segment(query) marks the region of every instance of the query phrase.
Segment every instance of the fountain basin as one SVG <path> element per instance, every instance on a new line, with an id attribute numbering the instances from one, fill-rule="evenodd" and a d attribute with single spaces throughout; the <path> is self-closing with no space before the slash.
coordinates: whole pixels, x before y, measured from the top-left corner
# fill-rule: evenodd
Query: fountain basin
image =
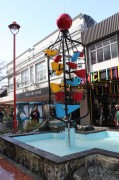
<path id="1" fill-rule="evenodd" d="M 36 147 L 25 143 L 17 139 L 24 137 L 23 138 L 25 137 L 27 141 L 31 135 L 35 136 L 40 134 L 43 138 L 43 135 L 49 137 L 49 132 L 44 132 L 46 133 L 31 133 L 27 134 L 6 136 L 4 135 L 0 137 L 0 151 L 18 163 L 23 165 L 24 166 L 37 174 L 41 175 L 45 179 L 59 180 L 67 178 L 71 178 L 70 177 L 75 170 L 83 166 L 85 166 L 89 165 L 95 161 L 97 163 L 107 164 L 108 167 L 111 162 L 119 164 L 119 152 L 115 152 L 111 150 L 108 150 L 97 148 L 93 146 L 88 149 L 84 149 L 81 151 L 73 152 L 69 154 L 61 156 L 47 151 L 42 149 L 39 149 Z M 86 139 L 87 138 L 91 137 L 91 141 L 98 141 L 98 138 L 105 138 L 104 135 L 109 134 L 110 134 L 109 140 L 113 136 L 118 137 L 119 133 L 110 131 L 103 131 L 101 135 L 101 132 L 97 132 L 88 134 L 88 136 L 85 134 L 76 134 L 79 138 L 80 136 L 79 141 L 83 139 L 84 143 Z M 59 133 L 54 135 L 58 137 Z M 56 147 L 58 147 L 58 143 L 57 142 Z M 76 141 L 74 145 L 77 145 Z M 90 141 L 88 138 L 87 142 Z"/>

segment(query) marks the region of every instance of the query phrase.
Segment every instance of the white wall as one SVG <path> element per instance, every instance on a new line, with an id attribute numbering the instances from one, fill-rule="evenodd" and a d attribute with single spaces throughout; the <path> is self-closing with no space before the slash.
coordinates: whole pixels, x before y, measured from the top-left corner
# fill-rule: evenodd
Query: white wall
<path id="1" fill-rule="evenodd" d="M 113 59 L 99 63 L 95 64 L 90 66 L 90 72 L 94 72 L 100 70 L 102 70 L 116 66 L 118 66 L 119 65 L 118 60 L 118 58 L 114 58 L 116 59 Z"/>

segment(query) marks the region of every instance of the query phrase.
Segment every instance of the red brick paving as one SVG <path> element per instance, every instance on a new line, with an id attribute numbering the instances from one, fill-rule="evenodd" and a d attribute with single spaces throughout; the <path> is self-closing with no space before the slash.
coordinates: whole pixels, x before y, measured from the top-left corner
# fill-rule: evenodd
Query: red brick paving
<path id="1" fill-rule="evenodd" d="M 6 159 L 2 157 L 0 157 L 0 180 L 34 180 L 34 178 L 26 174 L 20 169 Z"/>

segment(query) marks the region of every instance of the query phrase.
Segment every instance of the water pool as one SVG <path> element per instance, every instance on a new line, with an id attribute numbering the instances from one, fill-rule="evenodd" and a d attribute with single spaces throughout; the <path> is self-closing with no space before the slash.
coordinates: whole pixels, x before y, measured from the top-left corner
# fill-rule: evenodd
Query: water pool
<path id="1" fill-rule="evenodd" d="M 66 145 L 65 136 L 65 132 L 59 133 L 46 133 L 38 134 L 13 137 L 13 139 L 17 140 L 32 146 L 34 147 L 48 152 L 59 156 L 61 157 L 79 152 L 83 152 L 83 151 L 92 149 L 93 148 L 97 148 L 110 151 L 119 153 L 119 132 L 105 131 L 101 132 L 100 132 L 88 134 L 81 134 L 75 133 L 75 144 L 73 147 L 69 147 Z"/>

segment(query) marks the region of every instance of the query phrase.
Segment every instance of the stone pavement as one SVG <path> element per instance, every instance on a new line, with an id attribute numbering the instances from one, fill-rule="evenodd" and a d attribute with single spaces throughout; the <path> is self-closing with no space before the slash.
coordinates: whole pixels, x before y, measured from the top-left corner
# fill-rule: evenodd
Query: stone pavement
<path id="1" fill-rule="evenodd" d="M 28 170 L 26 168 L 22 167 L 6 157 L 1 154 L 0 155 L 0 180 L 44 180 L 42 179 L 36 175 L 32 173 Z"/>

